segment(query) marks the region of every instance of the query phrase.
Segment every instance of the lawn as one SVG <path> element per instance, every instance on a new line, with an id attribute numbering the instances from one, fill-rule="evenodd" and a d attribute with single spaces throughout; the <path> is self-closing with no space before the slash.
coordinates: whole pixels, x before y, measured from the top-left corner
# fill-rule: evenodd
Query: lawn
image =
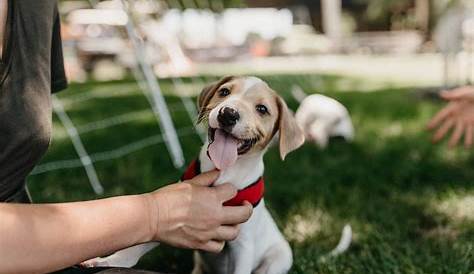
<path id="1" fill-rule="evenodd" d="M 414 89 L 389 87 L 370 92 L 363 90 L 364 79 L 351 79 L 320 75 L 273 75 L 262 77 L 286 98 L 291 108 L 295 109 L 297 104 L 289 94 L 292 84 L 298 83 L 306 92 L 323 92 L 334 97 L 347 106 L 352 116 L 356 130 L 356 140 L 351 144 L 336 140 L 324 151 L 308 143 L 287 157 L 285 162 L 280 161 L 277 150 L 273 148 L 265 155 L 267 184 L 265 200 L 280 228 L 290 242 L 294 253 L 294 265 L 290 273 L 474 273 L 474 154 L 461 149 L 448 150 L 444 144 L 432 145 L 424 128 L 427 121 L 442 104 Z M 146 100 L 133 81 L 73 85 L 59 95 L 74 123 L 84 132 L 81 136 L 87 150 L 92 154 L 110 150 L 160 133 L 156 120 L 148 107 Z M 106 191 L 104 197 L 150 191 L 178 179 L 183 171 L 174 169 L 164 144 L 158 144 L 133 152 L 115 160 L 97 162 L 95 166 Z M 35 202 L 58 202 L 100 198 L 92 192 L 83 168 L 57 170 L 30 176 L 29 186 Z M 139 268 L 188 274 L 192 266 L 192 252 L 162 246 L 144 257 L 139 264 Z M 59 121 L 54 117 L 54 136 L 52 146 L 42 163 L 77 158 L 71 143 Z M 173 95 L 170 80 L 162 80 L 162 86 L 173 109 L 172 116 L 178 128 L 188 128 L 192 125 L 178 98 Z M 348 222 L 354 230 L 353 244 L 345 254 L 335 258 L 323 258 L 338 242 L 342 228 Z M 188 162 L 196 156 L 201 144 L 200 138 L 188 131 L 180 139 Z M 91 122 L 130 112 L 127 122 L 102 130 L 96 130 Z M 184 91 L 197 92 L 200 84 L 185 78 Z"/>

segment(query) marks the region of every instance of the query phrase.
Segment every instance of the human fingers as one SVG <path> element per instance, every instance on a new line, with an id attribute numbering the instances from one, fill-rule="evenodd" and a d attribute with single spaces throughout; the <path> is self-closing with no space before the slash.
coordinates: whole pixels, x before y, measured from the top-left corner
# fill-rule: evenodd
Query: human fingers
<path id="1" fill-rule="evenodd" d="M 219 175 L 219 171 L 218 170 L 214 170 L 200 174 L 192 179 L 185 181 L 194 185 L 201 186 L 209 186 L 213 184 L 217 179 Z"/>
<path id="2" fill-rule="evenodd" d="M 230 183 L 226 183 L 217 186 L 213 189 L 216 191 L 219 201 L 224 202 L 229 200 L 236 196 L 237 192 L 237 188 L 231 184 Z"/>
<path id="3" fill-rule="evenodd" d="M 449 100 L 470 99 L 474 99 L 474 88 L 469 86 L 464 86 L 449 91 L 445 91 L 441 92 L 440 96 L 444 99 Z"/>
<path id="4" fill-rule="evenodd" d="M 225 224 L 230 225 L 243 223 L 247 221 L 251 216 L 253 211 L 253 207 L 250 203 L 246 202 L 241 206 L 227 206 L 223 207 L 223 218 L 222 223 Z"/>
<path id="5" fill-rule="evenodd" d="M 457 120 L 454 130 L 448 143 L 448 146 L 451 148 L 455 147 L 458 143 L 461 138 L 462 134 L 464 131 L 465 126 L 462 121 Z"/>
<path id="6" fill-rule="evenodd" d="M 473 140 L 473 125 L 470 123 L 468 123 L 465 130 L 464 143 L 464 144 L 466 148 L 470 148 L 472 146 Z"/>
<path id="7" fill-rule="evenodd" d="M 449 104 L 438 112 L 430 121 L 427 126 L 428 129 L 433 129 L 436 127 L 452 113 L 457 107 L 457 105 L 453 103 L 451 103 Z"/>
<path id="8" fill-rule="evenodd" d="M 454 120 L 452 119 L 447 119 L 437 130 L 433 136 L 432 140 L 433 142 L 437 142 L 442 139 L 445 135 L 451 128 L 454 124 Z"/>
<path id="9" fill-rule="evenodd" d="M 227 225 L 222 225 L 224 226 L 220 226 L 216 231 L 217 236 L 216 236 L 214 240 L 226 241 L 230 241 L 235 239 L 238 236 L 240 229 L 239 225 L 235 225 L 231 226 Z"/>
<path id="10" fill-rule="evenodd" d="M 198 249 L 205 251 L 214 253 L 218 253 L 221 252 L 224 247 L 225 243 L 224 241 L 218 241 L 212 240 L 198 246 Z"/>

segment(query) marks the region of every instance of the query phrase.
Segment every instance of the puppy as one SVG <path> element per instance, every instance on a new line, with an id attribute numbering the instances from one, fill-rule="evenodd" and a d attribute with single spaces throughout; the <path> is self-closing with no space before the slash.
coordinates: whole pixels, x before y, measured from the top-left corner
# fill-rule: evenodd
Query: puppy
<path id="1" fill-rule="evenodd" d="M 229 242 L 224 250 L 217 255 L 199 251 L 195 256 L 195 265 L 194 274 L 205 272 L 212 273 L 240 273 L 244 274 L 257 273 L 286 273 L 292 265 L 292 253 L 289 245 L 279 230 L 267 209 L 262 196 L 240 197 L 242 192 L 263 182 L 262 177 L 264 169 L 263 157 L 273 137 L 278 133 L 280 155 L 282 159 L 290 152 L 301 146 L 304 142 L 304 134 L 297 124 L 282 98 L 275 93 L 266 83 L 255 77 L 226 77 L 217 83 L 205 88 L 199 97 L 200 121 L 208 121 L 209 129 L 209 142 L 203 146 L 199 156 L 202 171 L 208 171 L 217 168 L 221 170 L 221 174 L 216 183 L 221 184 L 227 182 L 234 184 L 239 190 L 235 203 L 248 199 L 254 206 L 253 216 L 241 227 L 240 235 L 233 241 Z"/>
<path id="2" fill-rule="evenodd" d="M 312 141 L 322 148 L 326 147 L 329 141 L 330 137 L 342 137 L 347 141 L 352 141 L 354 137 L 354 128 L 348 111 L 341 103 L 332 98 L 319 94 L 313 94 L 308 96 L 299 88 L 297 87 L 292 90 L 293 96 L 301 103 L 295 114 L 296 120 L 305 133 L 306 140 Z"/>
<path id="3" fill-rule="evenodd" d="M 239 189 L 237 196 L 224 204 L 229 206 L 241 204 L 245 199 L 253 204 L 254 210 L 250 219 L 241 226 L 240 233 L 236 239 L 227 243 L 223 251 L 218 254 L 199 251 L 195 253 L 195 261 L 194 274 L 204 273 L 233 274 L 267 273 L 272 274 L 287 273 L 292 265 L 292 252 L 288 243 L 284 238 L 266 207 L 263 197 L 264 182 L 263 177 L 264 168 L 263 157 L 273 137 L 278 134 L 280 155 L 283 160 L 287 154 L 304 144 L 304 135 L 283 99 L 279 96 L 263 81 L 255 77 L 233 77 L 229 76 L 207 87 L 201 92 L 198 100 L 199 114 L 198 121 L 208 123 L 208 140 L 203 146 L 198 157 L 187 170 L 182 179 L 189 179 L 201 172 L 219 169 L 221 173 L 215 184 L 231 183 Z M 129 267 L 134 265 L 142 255 L 155 246 L 157 243 L 147 243 L 122 250 L 106 258 L 100 258 L 89 264 L 96 266 L 116 266 Z"/>

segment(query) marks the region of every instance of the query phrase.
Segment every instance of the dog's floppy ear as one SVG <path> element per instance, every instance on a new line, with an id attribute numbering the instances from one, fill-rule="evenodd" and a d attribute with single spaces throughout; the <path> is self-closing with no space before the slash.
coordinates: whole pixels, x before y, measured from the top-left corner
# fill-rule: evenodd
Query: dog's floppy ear
<path id="1" fill-rule="evenodd" d="M 198 117 L 198 122 L 202 121 L 206 112 L 206 108 L 209 103 L 209 102 L 220 86 L 234 78 L 234 76 L 226 76 L 219 80 L 219 81 L 212 83 L 205 87 L 203 89 L 198 97 L 198 108 L 199 112 Z"/>
<path id="2" fill-rule="evenodd" d="M 298 124 L 295 119 L 292 113 L 291 113 L 283 99 L 279 95 L 276 98 L 279 114 L 278 120 L 279 138 L 279 148 L 281 159 L 284 160 L 287 154 L 300 147 L 304 143 L 305 139 L 303 131 Z"/>

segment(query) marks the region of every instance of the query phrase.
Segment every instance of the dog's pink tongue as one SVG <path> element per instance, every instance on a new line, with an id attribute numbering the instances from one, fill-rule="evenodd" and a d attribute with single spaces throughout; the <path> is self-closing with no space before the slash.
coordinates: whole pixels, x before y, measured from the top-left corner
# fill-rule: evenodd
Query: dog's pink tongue
<path id="1" fill-rule="evenodd" d="M 233 137 L 229 134 L 218 128 L 215 133 L 214 140 L 208 147 L 208 153 L 211 160 L 218 170 L 224 170 L 233 165 L 237 159 L 238 155 L 238 140 Z"/>

